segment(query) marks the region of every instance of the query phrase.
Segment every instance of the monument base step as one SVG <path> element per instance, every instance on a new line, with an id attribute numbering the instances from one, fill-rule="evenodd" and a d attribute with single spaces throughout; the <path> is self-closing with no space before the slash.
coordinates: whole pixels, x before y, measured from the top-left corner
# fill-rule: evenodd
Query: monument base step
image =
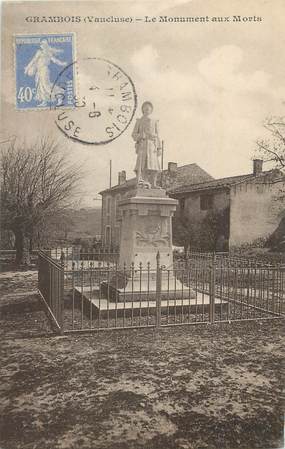
<path id="1" fill-rule="evenodd" d="M 75 287 L 76 296 L 79 301 L 83 299 L 86 316 L 90 313 L 90 303 L 91 303 L 94 317 L 99 315 L 103 318 L 105 317 L 137 315 L 154 315 L 157 310 L 157 300 L 149 298 L 146 300 L 141 299 L 139 300 L 113 301 L 109 300 L 105 297 L 100 297 L 100 293 L 98 289 L 91 292 L 87 289 L 82 289 L 79 287 Z M 161 299 L 161 315 L 186 314 L 208 314 L 210 309 L 209 304 L 210 303 L 208 295 L 196 292 L 194 298 L 181 298 Z M 217 299 L 215 301 L 215 312 L 219 314 L 222 306 L 224 312 L 228 306 L 228 302 Z"/>
<path id="2" fill-rule="evenodd" d="M 141 281 L 137 278 L 132 281 L 128 279 L 127 286 L 119 288 L 110 283 L 103 281 L 100 285 L 101 296 L 108 298 L 112 301 L 122 302 L 146 300 L 157 300 L 157 289 L 156 282 L 151 280 L 150 282 L 143 280 Z M 161 300 L 190 299 L 195 298 L 195 291 L 184 285 L 178 280 L 173 277 L 170 280 L 162 279 L 161 290 Z"/>

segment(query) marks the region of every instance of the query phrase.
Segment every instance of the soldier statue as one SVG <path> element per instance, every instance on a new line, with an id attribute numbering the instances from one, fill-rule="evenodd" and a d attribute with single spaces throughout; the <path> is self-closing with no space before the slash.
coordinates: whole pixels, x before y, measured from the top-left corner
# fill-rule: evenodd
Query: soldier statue
<path id="1" fill-rule="evenodd" d="M 158 121 L 150 117 L 150 116 L 153 111 L 153 106 L 151 102 L 147 101 L 142 104 L 142 110 L 143 116 L 137 120 L 132 135 L 133 138 L 136 143 L 135 145 L 137 156 L 135 170 L 137 181 L 137 185 L 144 188 L 160 188 L 157 184 L 157 180 L 158 174 L 161 170 L 159 161 L 159 157 L 161 154 L 161 145 L 158 132 Z"/>

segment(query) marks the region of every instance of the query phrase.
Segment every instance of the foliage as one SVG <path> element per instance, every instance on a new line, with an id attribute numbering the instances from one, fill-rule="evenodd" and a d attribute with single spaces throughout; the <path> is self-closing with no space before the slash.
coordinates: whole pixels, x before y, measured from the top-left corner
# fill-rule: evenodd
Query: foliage
<path id="1" fill-rule="evenodd" d="M 202 250 L 223 251 L 227 250 L 229 233 L 229 209 L 228 207 L 221 210 L 210 210 L 202 222 L 201 227 L 200 246 Z"/>
<path id="2" fill-rule="evenodd" d="M 278 226 L 275 231 L 271 234 L 266 243 L 266 246 L 270 248 L 274 251 L 278 251 L 285 252 L 285 216 L 283 216 Z"/>
<path id="3" fill-rule="evenodd" d="M 240 257 L 253 260 L 254 259 L 259 262 L 272 264 L 283 263 L 285 262 L 285 254 L 278 247 L 279 251 L 272 251 L 269 244 L 269 238 L 259 238 L 250 243 L 245 243 L 241 245 L 235 246 L 231 246 L 230 251 L 230 255 L 233 257 Z"/>
<path id="4" fill-rule="evenodd" d="M 186 251 L 189 245 L 189 243 L 191 239 L 191 232 L 189 220 L 182 214 L 178 215 L 179 214 L 175 214 L 172 220 L 173 242 L 174 245 L 179 246 L 183 246 L 185 251 Z"/>
<path id="5" fill-rule="evenodd" d="M 174 216 L 173 221 L 173 240 L 175 245 L 184 246 L 185 252 L 189 247 L 193 250 L 206 251 L 223 251 L 227 250 L 229 233 L 229 208 L 225 208 L 221 210 L 209 210 L 206 215 L 205 218 L 200 221 L 195 220 L 195 218 L 190 218 L 183 215 L 179 216 Z"/>

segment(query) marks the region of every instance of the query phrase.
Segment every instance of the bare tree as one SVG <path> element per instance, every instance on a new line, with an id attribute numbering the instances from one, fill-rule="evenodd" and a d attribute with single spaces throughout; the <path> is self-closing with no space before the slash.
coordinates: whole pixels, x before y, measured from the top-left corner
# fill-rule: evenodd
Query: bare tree
<path id="1" fill-rule="evenodd" d="M 72 206 L 74 196 L 78 187 L 81 176 L 80 169 L 70 164 L 62 150 L 55 141 L 48 138 L 43 138 L 34 144 L 29 146 L 13 141 L 1 151 L 1 227 L 12 231 L 15 235 L 16 263 L 21 264 L 26 262 L 25 256 L 29 254 L 30 243 L 37 230 L 44 228 L 46 218 Z"/>
<path id="2" fill-rule="evenodd" d="M 264 139 L 260 139 L 257 141 L 258 153 L 261 155 L 265 162 L 269 162 L 273 168 L 280 170 L 281 174 L 285 179 L 285 117 L 270 117 L 265 120 L 264 126 L 268 134 L 268 138 Z M 279 190 L 273 199 L 271 206 L 271 214 L 280 216 L 280 222 L 277 228 L 269 238 L 267 242 L 267 245 L 274 249 L 278 249 L 284 252 L 285 232 L 285 192 L 284 183 L 283 181 Z"/>
<path id="3" fill-rule="evenodd" d="M 270 117 L 265 120 L 264 127 L 266 129 L 268 134 L 268 138 L 264 139 L 259 139 L 257 142 L 257 150 L 258 154 L 262 156 L 264 162 L 268 162 L 273 168 L 280 170 L 281 174 L 285 175 L 285 117 Z M 284 183 L 275 198 L 277 205 L 282 212 L 285 208 L 284 200 L 285 202 L 285 194 Z"/>
<path id="4" fill-rule="evenodd" d="M 258 153 L 262 156 L 265 162 L 270 162 L 273 166 L 275 168 L 285 171 L 285 117 L 271 117 L 266 119 L 264 126 L 268 133 L 268 138 L 264 139 L 259 139 L 257 142 L 258 149 Z"/>
<path id="5" fill-rule="evenodd" d="M 67 209 L 58 211 L 47 217 L 42 225 L 37 227 L 36 233 L 33 237 L 33 243 L 39 247 L 44 246 L 49 246 L 57 244 L 60 245 L 63 241 L 67 244 L 69 234 L 73 231 L 75 226 L 74 222 L 72 218 L 72 209 Z"/>

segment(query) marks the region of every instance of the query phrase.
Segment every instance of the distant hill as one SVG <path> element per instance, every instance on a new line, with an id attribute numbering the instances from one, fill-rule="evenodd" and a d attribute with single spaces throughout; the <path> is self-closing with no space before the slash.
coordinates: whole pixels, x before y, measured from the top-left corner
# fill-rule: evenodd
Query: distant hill
<path id="1" fill-rule="evenodd" d="M 68 240 L 79 238 L 83 239 L 88 238 L 93 238 L 97 235 L 101 235 L 101 209 L 97 208 L 83 208 L 78 210 L 72 209 L 68 210 L 68 216 L 70 219 L 70 225 L 68 231 Z"/>
<path id="2" fill-rule="evenodd" d="M 68 209 L 63 211 L 57 215 L 53 214 L 46 218 L 44 231 L 40 235 L 40 239 L 33 241 L 33 247 L 53 247 L 56 245 L 62 245 L 71 244 L 80 239 L 83 244 L 85 241 L 92 242 L 95 237 L 100 239 L 101 229 L 101 208 L 83 208 L 81 209 Z M 1 234 L 1 249 L 14 249 L 14 237 L 12 232 L 5 231 L 7 232 Z"/>

